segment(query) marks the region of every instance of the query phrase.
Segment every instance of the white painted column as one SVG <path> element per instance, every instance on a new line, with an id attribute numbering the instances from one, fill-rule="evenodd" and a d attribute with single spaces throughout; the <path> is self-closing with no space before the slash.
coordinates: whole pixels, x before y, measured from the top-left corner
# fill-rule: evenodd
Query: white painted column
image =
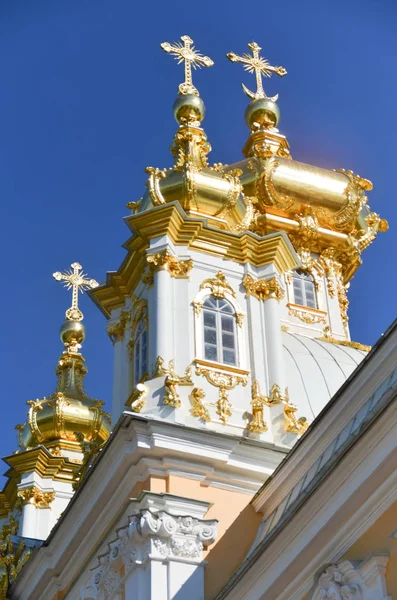
<path id="1" fill-rule="evenodd" d="M 130 395 L 132 388 L 131 362 L 127 347 L 127 342 L 125 335 L 115 340 L 114 345 L 114 360 L 113 379 L 112 402 L 112 427 L 114 427 L 125 407 L 125 403 Z"/>
<path id="2" fill-rule="evenodd" d="M 173 328 L 174 324 L 173 289 L 173 282 L 168 272 L 164 269 L 160 269 L 155 272 L 154 278 L 155 308 L 154 323 L 149 325 L 154 331 L 154 339 L 155 347 L 153 355 L 154 360 L 159 356 L 164 359 L 167 365 L 170 360 L 174 359 L 174 332 Z"/>
<path id="3" fill-rule="evenodd" d="M 282 338 L 280 309 L 279 300 L 271 295 L 263 303 L 263 307 L 265 326 L 266 350 L 265 355 L 268 368 L 269 382 L 268 394 L 270 395 L 272 387 L 276 383 L 279 387 L 282 395 L 285 395 L 286 385 L 286 374 Z M 282 443 L 285 436 L 284 421 L 284 404 L 269 407 L 269 412 L 270 418 L 269 429 L 271 428 L 274 444 Z"/>
<path id="4" fill-rule="evenodd" d="M 274 297 L 271 296 L 263 302 L 264 319 L 265 323 L 266 355 L 266 361 L 268 366 L 269 384 L 269 392 L 274 383 L 280 387 L 282 393 L 284 393 L 286 385 L 285 363 L 283 349 L 280 310 L 279 301 Z"/>
<path id="5" fill-rule="evenodd" d="M 31 538 L 36 539 L 37 523 L 37 514 L 38 510 L 33 503 L 27 503 L 22 506 L 22 514 L 20 524 L 19 535 L 23 537 Z"/>
<path id="6" fill-rule="evenodd" d="M 246 299 L 247 304 L 249 337 L 249 346 L 250 362 L 249 367 L 251 371 L 252 382 L 257 379 L 262 387 L 268 384 L 268 370 L 266 361 L 264 359 L 264 349 L 267 344 L 265 337 L 264 322 L 263 313 L 261 309 L 262 302 L 249 294 Z"/>

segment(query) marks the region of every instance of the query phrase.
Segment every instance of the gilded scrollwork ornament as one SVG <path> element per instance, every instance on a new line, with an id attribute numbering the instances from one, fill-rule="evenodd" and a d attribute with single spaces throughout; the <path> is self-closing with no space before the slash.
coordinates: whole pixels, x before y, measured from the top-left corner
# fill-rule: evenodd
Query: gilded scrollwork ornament
<path id="1" fill-rule="evenodd" d="M 145 398 L 147 397 L 149 389 L 142 383 L 138 383 L 135 388 L 130 395 L 128 399 L 125 404 L 132 412 L 136 412 L 138 413 L 142 411 L 144 407 L 145 402 Z"/>
<path id="2" fill-rule="evenodd" d="M 172 407 L 177 408 L 181 406 L 181 400 L 177 390 L 177 386 L 181 379 L 177 376 L 170 374 L 165 377 L 164 385 L 165 389 L 165 393 L 163 401 L 164 404 Z"/>
<path id="3" fill-rule="evenodd" d="M 146 167 L 145 172 L 149 174 L 148 180 L 146 184 L 150 197 L 154 206 L 165 204 L 165 200 L 162 194 L 160 184 L 160 180 L 166 177 L 167 169 L 161 169 L 154 167 Z"/>
<path id="4" fill-rule="evenodd" d="M 21 570 L 31 556 L 32 550 L 26 546 L 24 541 L 21 537 L 18 541 L 14 541 L 18 533 L 19 522 L 11 515 L 5 524 L 3 524 L 0 530 L 0 600 L 5 600 L 9 597 L 8 592 L 10 586 L 16 579 Z"/>
<path id="5" fill-rule="evenodd" d="M 204 406 L 203 402 L 205 397 L 205 393 L 203 389 L 196 387 L 194 387 L 189 397 L 192 406 L 191 409 L 191 413 L 192 415 L 201 419 L 206 422 L 209 422 L 211 419 L 208 409 Z"/>
<path id="6" fill-rule="evenodd" d="M 243 279 L 242 283 L 245 288 L 247 295 L 250 295 L 261 301 L 265 301 L 269 298 L 275 298 L 280 301 L 284 296 L 284 291 L 278 279 L 275 277 L 268 279 L 255 279 L 251 274 L 246 274 Z"/>
<path id="7" fill-rule="evenodd" d="M 131 317 L 131 312 L 126 310 L 122 310 L 118 319 L 107 327 L 107 333 L 111 340 L 113 344 L 114 344 L 123 340 L 125 335 L 126 330 Z"/>
<path id="8" fill-rule="evenodd" d="M 226 294 L 230 294 L 234 299 L 237 295 L 231 285 L 227 282 L 226 277 L 220 269 L 216 274 L 214 278 L 210 278 L 206 279 L 202 282 L 200 286 L 200 290 L 209 290 L 210 293 L 217 298 L 225 298 Z"/>
<path id="9" fill-rule="evenodd" d="M 148 255 L 147 260 L 150 270 L 153 275 L 155 271 L 162 270 L 167 270 L 172 278 L 188 278 L 194 262 L 190 259 L 181 259 L 175 256 L 167 249 L 158 253 Z"/>
<path id="10" fill-rule="evenodd" d="M 304 417 L 296 418 L 297 407 L 288 401 L 284 403 L 285 430 L 287 432 L 293 433 L 298 435 L 302 435 L 308 428 L 310 424 L 308 420 Z"/>
<path id="11" fill-rule="evenodd" d="M 217 413 L 222 423 L 226 424 L 230 416 L 232 416 L 232 407 L 227 392 L 233 389 L 240 383 L 245 387 L 247 384 L 247 376 L 234 373 L 229 373 L 211 368 L 206 367 L 197 363 L 196 366 L 196 374 L 205 376 L 208 382 L 219 389 L 219 394 L 217 404 Z"/>

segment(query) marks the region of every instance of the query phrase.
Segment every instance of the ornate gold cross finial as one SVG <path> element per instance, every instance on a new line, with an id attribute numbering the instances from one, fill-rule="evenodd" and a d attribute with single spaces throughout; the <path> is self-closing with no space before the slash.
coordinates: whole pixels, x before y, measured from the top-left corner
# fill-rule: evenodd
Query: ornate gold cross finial
<path id="1" fill-rule="evenodd" d="M 261 48 L 256 42 L 248 43 L 248 46 L 252 52 L 252 56 L 246 53 L 244 53 L 241 57 L 232 52 L 227 54 L 228 59 L 233 62 L 239 62 L 244 65 L 244 69 L 250 73 L 255 73 L 257 86 L 257 90 L 256 93 L 252 92 L 242 83 L 242 87 L 245 93 L 252 99 L 264 98 L 276 101 L 279 95 L 269 98 L 264 91 L 262 83 L 262 75 L 270 78 L 272 73 L 276 73 L 281 77 L 288 73 L 285 68 L 278 66 L 275 67 L 270 65 L 268 61 L 259 55 Z"/>
<path id="2" fill-rule="evenodd" d="M 66 319 L 72 321 L 81 321 L 83 318 L 83 314 L 78 307 L 78 291 L 84 292 L 85 290 L 98 287 L 98 282 L 93 279 L 87 279 L 87 277 L 82 271 L 82 266 L 76 262 L 70 265 L 73 270 L 68 270 L 66 273 L 56 272 L 52 276 L 58 281 L 63 281 L 65 286 L 68 290 L 72 288 L 72 306 L 65 312 Z"/>
<path id="3" fill-rule="evenodd" d="M 180 38 L 183 43 L 177 42 L 172 45 L 167 42 L 161 43 L 161 47 L 164 51 L 173 55 L 179 64 L 184 60 L 185 72 L 185 81 L 179 85 L 179 93 L 183 95 L 190 94 L 199 95 L 198 91 L 194 86 L 192 82 L 192 71 L 191 66 L 195 69 L 203 66 L 210 67 L 215 63 L 207 56 L 204 56 L 194 49 L 193 41 L 189 36 L 185 35 Z"/>

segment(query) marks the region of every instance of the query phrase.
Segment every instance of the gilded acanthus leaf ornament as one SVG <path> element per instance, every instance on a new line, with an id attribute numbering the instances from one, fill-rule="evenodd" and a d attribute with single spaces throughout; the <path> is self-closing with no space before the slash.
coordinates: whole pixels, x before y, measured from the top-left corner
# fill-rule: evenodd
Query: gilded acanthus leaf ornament
<path id="1" fill-rule="evenodd" d="M 263 279 L 257 280 L 249 274 L 246 274 L 242 282 L 247 295 L 251 295 L 257 299 L 263 301 L 267 300 L 269 298 L 276 298 L 278 301 L 284 297 L 284 292 L 278 279 L 274 277 L 269 279 Z"/>
<path id="2" fill-rule="evenodd" d="M 107 333 L 111 340 L 113 344 L 123 340 L 128 323 L 131 317 L 130 311 L 121 310 L 119 318 L 115 322 L 110 324 L 107 328 Z"/>
<path id="3" fill-rule="evenodd" d="M 161 43 L 161 48 L 167 53 L 173 55 L 179 64 L 184 62 L 185 74 L 185 81 L 179 85 L 179 93 L 183 95 L 190 94 L 199 95 L 198 91 L 194 86 L 192 82 L 192 68 L 211 67 L 214 63 L 208 56 L 204 56 L 194 48 L 193 41 L 189 36 L 185 35 L 181 37 L 181 42 L 177 42 L 173 44 L 166 42 Z"/>
<path id="4" fill-rule="evenodd" d="M 200 290 L 207 289 L 211 292 L 211 294 L 217 298 L 225 298 L 227 293 L 231 295 L 234 299 L 236 296 L 235 292 L 227 281 L 225 275 L 220 269 L 216 274 L 215 278 L 210 278 L 203 281 L 200 286 Z"/>
<path id="5" fill-rule="evenodd" d="M 246 52 L 241 56 L 236 55 L 235 53 L 231 52 L 226 55 L 231 62 L 237 62 L 243 64 L 245 70 L 251 73 L 255 73 L 257 88 L 256 92 L 252 92 L 242 83 L 242 87 L 247 96 L 253 99 L 258 99 L 262 98 L 269 99 L 273 101 L 277 101 L 278 94 L 270 98 L 266 94 L 263 88 L 262 80 L 262 76 L 270 78 L 273 72 L 282 77 L 287 74 L 286 68 L 279 66 L 273 66 L 264 58 L 259 55 L 261 48 L 256 42 L 248 43 L 248 46 L 252 52 L 252 56 Z"/>
<path id="6" fill-rule="evenodd" d="M 65 286 L 68 290 L 72 288 L 72 306 L 66 311 L 65 315 L 67 320 L 76 321 L 81 321 L 83 318 L 83 314 L 78 307 L 78 291 L 83 292 L 86 290 L 95 288 L 99 285 L 97 281 L 93 279 L 88 279 L 86 275 L 82 271 L 82 266 L 76 262 L 71 265 L 71 270 L 64 273 L 56 272 L 52 276 L 58 281 L 63 281 Z"/>
<path id="7" fill-rule="evenodd" d="M 27 487 L 18 490 L 17 495 L 22 501 L 23 504 L 31 504 L 35 506 L 35 508 L 42 509 L 50 508 L 50 504 L 54 501 L 55 497 L 55 491 L 43 491 L 34 486 L 35 485 Z"/>
<path id="8" fill-rule="evenodd" d="M 174 255 L 167 249 L 158 253 L 147 255 L 147 261 L 149 265 L 149 271 L 153 277 L 155 271 L 162 270 L 167 270 L 172 278 L 188 278 L 194 262 L 190 259 L 181 259 Z"/>

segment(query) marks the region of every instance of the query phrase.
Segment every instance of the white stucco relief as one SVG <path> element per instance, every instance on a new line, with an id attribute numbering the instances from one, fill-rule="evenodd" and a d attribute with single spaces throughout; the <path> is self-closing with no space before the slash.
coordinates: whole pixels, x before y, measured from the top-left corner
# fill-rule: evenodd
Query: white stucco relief
<path id="1" fill-rule="evenodd" d="M 310 600 L 391 600 L 387 593 L 385 577 L 385 573 L 388 560 L 388 556 L 378 555 L 380 556 L 372 555 L 358 566 L 346 560 L 328 567 L 321 573 L 314 591 L 310 597 Z"/>
<path id="2" fill-rule="evenodd" d="M 138 596 L 144 578 L 144 598 L 166 598 L 171 600 L 174 596 L 170 591 L 157 597 L 157 580 L 159 585 L 166 583 L 166 590 L 172 590 L 175 586 L 172 581 L 173 573 L 172 569 L 167 569 L 167 565 L 172 561 L 179 563 L 178 590 L 187 582 L 179 579 L 184 570 L 182 562 L 188 567 L 185 571 L 187 579 L 192 577 L 198 568 L 201 572 L 205 565 L 202 558 L 203 550 L 215 541 L 217 530 L 217 520 L 203 520 L 187 515 L 173 515 L 163 510 L 156 510 L 154 506 L 139 510 L 139 513 L 128 517 L 128 523 L 115 531 L 113 540 L 109 542 L 107 551 L 98 557 L 98 565 L 93 568 L 88 583 L 80 591 L 80 600 L 118 600 L 122 592 L 126 599 Z M 158 573 L 150 572 L 153 562 L 161 563 L 160 568 L 165 568 L 164 575 L 167 581 L 158 581 Z M 140 569 L 145 572 L 139 583 L 135 572 Z M 204 589 L 198 591 L 197 598 L 204 597 Z M 204 579 L 195 577 L 196 582 Z"/>

